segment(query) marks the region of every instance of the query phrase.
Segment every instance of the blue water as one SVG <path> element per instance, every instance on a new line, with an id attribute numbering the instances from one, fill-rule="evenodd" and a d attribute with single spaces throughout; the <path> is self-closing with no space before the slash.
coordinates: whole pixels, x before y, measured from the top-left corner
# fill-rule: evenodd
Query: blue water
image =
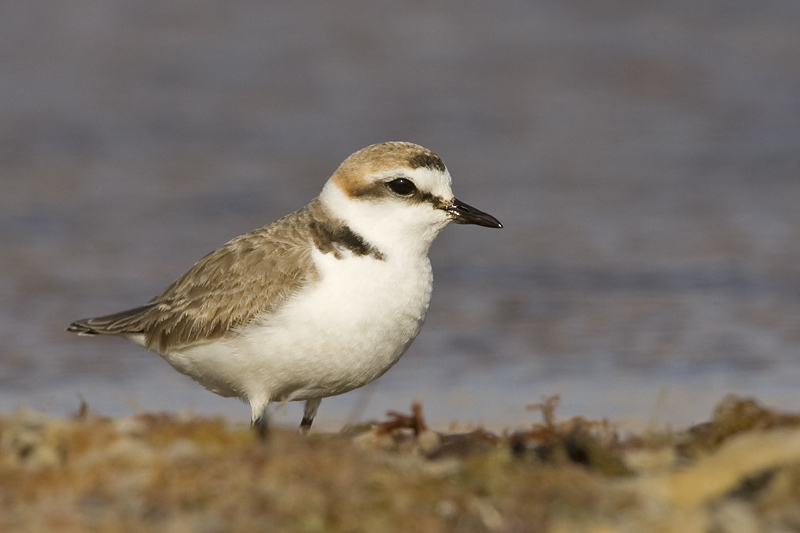
<path id="1" fill-rule="evenodd" d="M 311 3 L 200 2 L 195 4 L 87 0 L 60 4 L 34 1 L 4 6 L 0 32 L 0 412 L 30 406 L 63 416 L 77 409 L 79 394 L 104 415 L 122 415 L 142 409 L 218 413 L 246 423 L 250 410 L 235 400 L 218 398 L 171 369 L 155 355 L 119 340 L 78 338 L 62 331 L 72 320 L 132 307 L 149 299 L 203 255 L 232 237 L 273 220 L 309 202 L 342 159 L 363 145 L 386 140 L 411 140 L 435 150 L 450 168 L 457 197 L 498 217 L 506 227 L 500 231 L 463 226 L 448 228 L 433 245 L 434 297 L 424 331 L 401 362 L 370 388 L 323 402 L 316 424 L 333 430 L 349 417 L 376 418 L 421 399 L 429 419 L 443 428 L 452 421 L 501 427 L 524 425 L 538 416 L 524 408 L 547 394 L 561 394 L 561 414 L 678 425 L 703 420 L 725 393 L 751 394 L 780 409 L 800 410 L 800 49 L 800 3 L 779 1 L 605 3 L 601 9 L 595 2 Z M 276 416 L 293 425 L 301 415 L 294 405 Z"/>

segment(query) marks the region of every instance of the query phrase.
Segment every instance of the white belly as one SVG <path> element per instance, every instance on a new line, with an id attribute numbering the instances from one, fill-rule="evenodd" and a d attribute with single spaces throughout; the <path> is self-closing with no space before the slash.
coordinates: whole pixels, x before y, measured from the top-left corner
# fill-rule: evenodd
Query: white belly
<path id="1" fill-rule="evenodd" d="M 337 259 L 331 254 L 315 253 L 314 258 L 321 277 L 320 281 L 287 302 L 275 315 L 258 317 L 233 336 L 208 344 L 178 349 L 163 355 L 175 368 L 222 396 L 237 396 L 247 401 L 263 401 L 302 400 L 337 395 L 369 383 L 387 371 L 402 355 L 419 332 L 428 307 L 432 285 L 431 267 L 427 257 L 407 258 L 394 257 L 379 261 L 367 256 Z"/>

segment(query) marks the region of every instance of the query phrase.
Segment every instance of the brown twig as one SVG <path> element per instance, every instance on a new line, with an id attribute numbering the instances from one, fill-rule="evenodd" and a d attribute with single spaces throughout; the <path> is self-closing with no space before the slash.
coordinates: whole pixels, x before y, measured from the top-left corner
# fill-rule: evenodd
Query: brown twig
<path id="1" fill-rule="evenodd" d="M 422 413 L 422 405 L 418 402 L 414 402 L 411 407 L 412 415 L 407 415 L 394 411 L 387 411 L 386 416 L 394 419 L 382 423 L 377 426 L 376 432 L 380 434 L 390 433 L 396 429 L 407 428 L 413 429 L 415 437 L 427 429 Z"/>

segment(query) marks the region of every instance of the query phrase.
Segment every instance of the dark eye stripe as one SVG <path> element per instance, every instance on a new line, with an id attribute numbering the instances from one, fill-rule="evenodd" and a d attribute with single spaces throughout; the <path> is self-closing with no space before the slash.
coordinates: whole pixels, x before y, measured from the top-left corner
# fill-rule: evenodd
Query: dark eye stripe
<path id="1" fill-rule="evenodd" d="M 446 204 L 443 199 L 427 191 L 422 191 L 418 189 L 411 179 L 404 177 L 389 178 L 389 181 L 374 181 L 361 188 L 353 188 L 348 190 L 347 193 L 351 198 L 368 200 L 369 199 L 378 199 L 395 198 L 400 197 L 407 201 L 415 203 L 429 203 L 438 208 Z M 392 183 L 399 180 L 406 181 L 414 188 L 405 193 L 395 191 L 393 187 L 404 187 L 398 183 L 394 184 Z"/>

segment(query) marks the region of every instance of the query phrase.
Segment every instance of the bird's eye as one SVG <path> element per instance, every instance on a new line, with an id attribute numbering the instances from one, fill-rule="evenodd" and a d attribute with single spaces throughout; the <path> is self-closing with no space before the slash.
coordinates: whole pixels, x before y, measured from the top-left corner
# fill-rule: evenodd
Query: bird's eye
<path id="1" fill-rule="evenodd" d="M 390 189 L 397 194 L 404 196 L 408 196 L 412 194 L 417 190 L 416 187 L 412 181 L 406 178 L 397 178 L 388 182 L 387 184 Z"/>

